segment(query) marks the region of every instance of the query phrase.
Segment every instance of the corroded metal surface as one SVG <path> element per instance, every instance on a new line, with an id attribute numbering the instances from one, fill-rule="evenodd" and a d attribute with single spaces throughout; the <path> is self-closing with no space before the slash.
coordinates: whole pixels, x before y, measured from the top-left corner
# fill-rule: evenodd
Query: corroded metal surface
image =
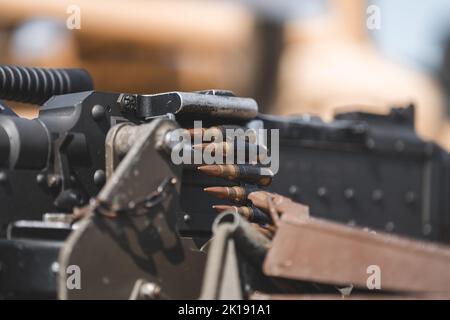
<path id="1" fill-rule="evenodd" d="M 371 232 L 315 218 L 301 218 L 291 210 L 283 215 L 276 234 L 264 264 L 264 272 L 269 276 L 335 284 L 351 284 L 365 289 L 371 273 L 367 271 L 370 266 L 377 266 L 381 272 L 381 289 L 388 290 L 418 292 L 450 292 L 450 250 L 446 247 L 434 244 L 416 241 L 385 234 Z"/>

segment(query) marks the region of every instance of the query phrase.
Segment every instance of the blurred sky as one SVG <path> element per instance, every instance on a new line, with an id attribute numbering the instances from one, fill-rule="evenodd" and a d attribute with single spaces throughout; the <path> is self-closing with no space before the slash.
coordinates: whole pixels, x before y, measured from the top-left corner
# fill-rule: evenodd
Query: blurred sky
<path id="1" fill-rule="evenodd" d="M 388 57 L 398 62 L 433 73 L 439 69 L 442 59 L 443 48 L 446 38 L 450 36 L 450 0 L 367 0 L 368 5 L 375 4 L 381 8 L 381 30 L 371 31 L 371 36 L 381 51 Z M 322 13 L 327 10 L 327 0 L 233 0 L 249 6 L 265 17 L 281 21 L 302 18 L 304 19 Z M 364 0 L 348 0 L 352 1 L 366 1 Z"/>
<path id="2" fill-rule="evenodd" d="M 372 37 L 379 48 L 389 57 L 395 60 L 406 64 L 413 65 L 425 71 L 436 72 L 442 62 L 442 57 L 445 40 L 450 36 L 450 0 L 430 0 L 426 1 L 414 0 L 371 0 L 368 2 L 378 5 L 381 10 L 381 29 L 372 32 Z"/>
<path id="3" fill-rule="evenodd" d="M 322 12 L 326 9 L 327 0 L 251 0 L 231 0 L 236 2 L 243 3 L 255 10 L 261 15 L 281 22 L 288 20 L 292 20 L 300 18 L 306 18 Z"/>

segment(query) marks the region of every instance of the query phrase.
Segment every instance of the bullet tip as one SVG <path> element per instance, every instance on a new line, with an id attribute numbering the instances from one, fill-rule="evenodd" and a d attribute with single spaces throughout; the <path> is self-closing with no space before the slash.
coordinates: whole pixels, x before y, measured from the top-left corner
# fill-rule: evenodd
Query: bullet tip
<path id="1" fill-rule="evenodd" d="M 220 167 L 217 165 L 203 165 L 196 168 L 200 171 L 208 175 L 213 176 L 219 176 L 221 172 Z"/>
<path id="2" fill-rule="evenodd" d="M 224 198 L 227 194 L 226 188 L 222 187 L 208 187 L 203 189 L 206 192 L 212 195 L 216 196 L 220 198 Z"/>

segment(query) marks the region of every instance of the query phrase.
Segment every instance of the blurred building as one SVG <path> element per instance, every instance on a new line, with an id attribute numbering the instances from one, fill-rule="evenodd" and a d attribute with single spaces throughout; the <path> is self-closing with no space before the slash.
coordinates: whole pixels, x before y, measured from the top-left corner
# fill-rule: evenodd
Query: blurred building
<path id="1" fill-rule="evenodd" d="M 444 96 L 438 81 L 415 65 L 402 63 L 388 58 L 374 44 L 370 37 L 382 31 L 388 33 L 390 11 L 381 3 L 377 4 L 381 17 L 380 28 L 369 32 L 366 23 L 369 16 L 366 10 L 369 4 L 364 1 L 329 0 L 324 12 L 309 19 L 300 20 L 287 24 L 285 35 L 285 46 L 281 60 L 278 87 L 279 96 L 272 110 L 278 113 L 296 113 L 305 111 L 320 114 L 329 120 L 337 110 L 361 109 L 384 112 L 391 106 L 415 103 L 417 118 L 416 126 L 419 133 L 424 137 L 446 143 L 444 133 L 447 125 Z M 379 35 L 380 43 L 384 37 Z"/>

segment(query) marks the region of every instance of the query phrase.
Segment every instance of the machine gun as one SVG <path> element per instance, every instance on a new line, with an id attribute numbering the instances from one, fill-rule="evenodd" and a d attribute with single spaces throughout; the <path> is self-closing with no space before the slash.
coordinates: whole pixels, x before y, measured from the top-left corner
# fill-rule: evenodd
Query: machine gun
<path id="1" fill-rule="evenodd" d="M 192 128 L 195 120 L 202 120 L 204 126 L 279 129 L 280 170 L 266 189 L 308 204 L 311 215 L 359 226 L 366 226 L 413 237 L 445 242 L 449 224 L 449 154 L 436 145 L 422 140 L 414 132 L 414 107 L 392 109 L 388 116 L 355 112 L 337 115 L 333 122 L 327 123 L 310 116 L 284 117 L 259 114 L 254 99 L 236 97 L 229 91 L 175 92 L 147 95 L 95 92 L 88 85 L 60 91 L 54 89 L 67 87 L 51 82 L 53 87 L 29 102 L 47 101 L 40 107 L 38 119 L 23 119 L 12 114 L 0 116 L 1 179 L 0 196 L 3 205 L 0 211 L 2 230 L 0 244 L 0 261 L 4 267 L 0 275 L 0 292 L 3 297 L 54 297 L 69 298 L 127 298 L 139 296 L 140 288 L 152 287 L 162 298 L 195 298 L 199 296 L 205 259 L 202 249 L 209 241 L 216 214 L 210 206 L 227 204 L 226 200 L 218 200 L 202 191 L 207 186 L 236 186 L 235 182 L 205 175 L 189 166 L 172 164 L 168 152 L 171 147 L 166 138 L 168 132 L 177 128 Z M 29 97 L 27 90 L 39 87 L 24 73 L 13 72 L 9 74 L 31 81 L 17 86 L 3 86 L 1 98 L 19 100 L 18 96 Z M 83 271 L 83 290 L 67 290 L 67 267 L 77 264 Z M 186 273 L 192 281 L 180 287 L 180 281 Z M 14 82 L 16 78 L 3 78 L 3 83 Z M 56 74 L 50 71 L 40 72 L 36 74 Z M 83 219 L 73 224 L 74 217 Z"/>

